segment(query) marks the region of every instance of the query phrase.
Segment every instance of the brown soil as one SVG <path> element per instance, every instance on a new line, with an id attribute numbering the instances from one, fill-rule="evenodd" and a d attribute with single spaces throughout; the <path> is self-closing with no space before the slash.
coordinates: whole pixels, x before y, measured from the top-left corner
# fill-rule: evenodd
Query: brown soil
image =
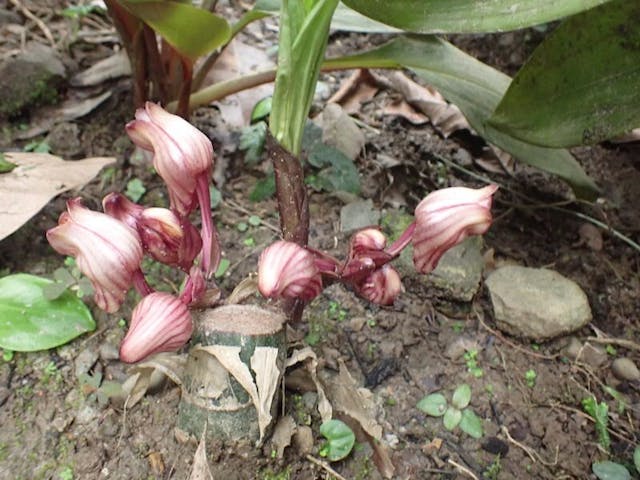
<path id="1" fill-rule="evenodd" d="M 638 359 L 637 352 L 620 347 L 599 367 L 572 362 L 561 354 L 566 338 L 535 346 L 500 334 L 493 325 L 491 305 L 483 289 L 470 305 L 459 305 L 434 295 L 417 276 L 407 276 L 403 293 L 392 308 L 375 308 L 341 287 L 331 287 L 306 310 L 303 324 L 293 326 L 302 335 L 313 333 L 313 346 L 326 370 L 335 370 L 339 359 L 344 360 L 352 375 L 373 392 L 385 443 L 400 479 L 470 477 L 508 479 L 593 478 L 590 464 L 607 456 L 600 450 L 593 422 L 582 411 L 581 400 L 592 394 L 609 404 L 613 459 L 628 463 L 637 442 L 639 394 L 637 384 L 617 381 L 609 368 L 616 355 Z M 173 433 L 180 389 L 167 381 L 129 410 L 115 402 L 101 402 L 75 374 L 79 357 L 96 355 L 89 374 L 120 382 L 126 378 L 126 367 L 112 355 L 124 333 L 117 316 L 107 316 L 95 309 L 98 330 L 54 351 L 16 355 L 0 365 L 0 478 L 23 479 L 75 479 L 189 479 L 196 444 L 180 442 Z M 602 250 L 590 249 L 578 234 L 583 221 L 571 212 L 591 215 L 638 241 L 640 216 L 633 206 L 639 183 L 638 145 L 605 145 L 574 152 L 603 190 L 604 201 L 596 205 L 570 204 L 568 213 L 544 207 L 566 197 L 567 187 L 543 174 L 518 165 L 512 175 L 488 173 L 472 163 L 465 168 L 505 185 L 495 200 L 495 222 L 484 239 L 488 265 L 504 261 L 554 269 L 581 284 L 593 308 L 593 325 L 611 337 L 639 342 L 640 295 L 637 251 L 605 231 Z M 478 184 L 475 179 L 436 160 L 439 155 L 451 160 L 463 148 L 476 154 L 479 140 L 467 134 L 444 140 L 430 125 L 415 127 L 401 119 L 381 116 L 378 98 L 361 113 L 360 118 L 381 133 L 368 133 L 366 152 L 357 160 L 365 193 L 381 209 L 389 208 L 389 192 L 400 192 L 409 213 L 426 191 L 451 184 Z M 210 135 L 229 166 L 224 173 L 223 201 L 215 212 L 225 255 L 232 264 L 220 287 L 227 291 L 256 268 L 259 251 L 278 237 L 263 225 L 241 233 L 236 225 L 252 214 L 273 225 L 278 225 L 274 200 L 251 204 L 246 195 L 263 173 L 258 169 L 244 169 L 237 144 L 221 143 L 232 137 L 217 133 L 224 121 L 212 106 L 196 112 L 197 125 Z M 106 182 L 99 178 L 80 193 L 93 209 L 105 193 L 124 189 L 128 180 L 138 176 L 147 187 L 144 203 L 166 204 L 161 185 L 147 166 L 128 162 L 132 148 L 124 136 L 123 126 L 132 116 L 128 82 L 113 82 L 114 96 L 78 123 L 82 150 L 79 156 L 118 155 L 116 174 Z M 208 452 L 214 479 L 292 479 L 333 478 L 294 447 L 286 448 L 283 459 L 273 459 L 268 446 L 262 451 L 238 451 L 211 447 Z M 23 228 L 0 244 L 0 267 L 5 271 L 50 275 L 64 260 L 45 243 L 43 232 L 54 225 L 70 194 L 54 200 Z M 415 406 L 426 394 L 441 390 L 448 396 L 461 383 L 469 383 L 473 392 L 471 407 L 484 420 L 485 436 L 477 441 L 458 431 L 446 432 L 440 420 L 425 416 Z M 337 229 L 341 201 L 331 194 L 311 193 L 312 245 L 342 257 L 346 236 Z M 509 39 L 491 37 L 492 44 L 476 39 L 463 45 L 485 60 L 495 59 L 493 45 L 502 45 L 516 53 L 495 63 L 508 71 L 530 51 L 530 37 L 509 33 Z M 319 421 L 313 393 L 286 391 L 285 408 L 297 422 L 311 426 L 315 436 L 313 457 L 319 457 Z M 363 443 L 350 457 L 331 466 L 346 479 L 380 478 L 368 448 Z M 443 352 L 462 337 L 476 343 L 481 377 L 472 375 L 464 358 L 448 359 Z M 613 386 L 627 398 L 627 409 L 619 414 L 616 401 L 603 390 L 603 385 Z M 375 162 L 378 152 L 402 161 L 402 165 L 386 171 Z M 536 371 L 535 387 L 526 384 L 525 371 Z M 577 333 L 581 339 L 595 335 L 590 326 Z M 167 288 L 163 271 L 149 270 Z M 126 320 L 134 303 L 130 302 L 119 314 Z M 242 243 L 250 235 L 256 244 L 247 247 Z M 354 36 L 343 36 L 342 44 L 351 44 Z M 21 144 L 8 140 L 7 146 L 18 148 Z M 83 54 L 73 62 L 83 63 Z"/>

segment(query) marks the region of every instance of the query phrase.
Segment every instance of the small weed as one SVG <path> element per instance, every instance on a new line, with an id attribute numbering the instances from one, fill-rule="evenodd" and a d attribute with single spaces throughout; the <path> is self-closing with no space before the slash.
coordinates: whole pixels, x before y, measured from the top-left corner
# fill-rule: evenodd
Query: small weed
<path id="1" fill-rule="evenodd" d="M 607 344 L 605 348 L 606 353 L 612 356 L 616 356 L 617 354 L 617 349 L 611 345 L 609 344 Z"/>
<path id="2" fill-rule="evenodd" d="M 483 478 L 490 480 L 498 480 L 501 469 L 501 459 L 500 455 L 497 455 L 494 460 L 486 469 L 483 473 Z"/>
<path id="3" fill-rule="evenodd" d="M 287 466 L 285 469 L 279 472 L 274 472 L 269 469 L 263 472 L 263 480 L 289 480 L 291 473 L 291 467 Z"/>
<path id="4" fill-rule="evenodd" d="M 478 351 L 474 349 L 467 351 L 464 355 L 464 360 L 465 360 L 468 372 L 472 374 L 475 378 L 479 378 L 483 376 L 483 370 L 478 366 L 478 362 L 477 358 L 478 354 Z"/>
<path id="5" fill-rule="evenodd" d="M 536 370 L 530 369 L 525 372 L 525 379 L 526 383 L 529 388 L 534 388 L 536 384 L 537 375 L 535 371 Z"/>
<path id="6" fill-rule="evenodd" d="M 461 333 L 464 329 L 464 324 L 463 322 L 455 321 L 457 322 L 453 322 L 451 325 L 452 330 L 456 333 Z"/>
<path id="7" fill-rule="evenodd" d="M 345 320 L 347 316 L 348 311 L 342 308 L 339 302 L 331 300 L 328 307 L 327 312 L 330 319 L 339 321 L 340 322 Z"/>
<path id="8" fill-rule="evenodd" d="M 137 178 L 133 178 L 127 183 L 126 187 L 125 194 L 128 198 L 134 202 L 137 202 L 143 197 L 147 190 L 142 181 Z"/>
<path id="9" fill-rule="evenodd" d="M 608 405 L 604 402 L 597 403 L 596 397 L 592 396 L 582 400 L 583 410 L 595 420 L 595 429 L 598 436 L 598 440 L 601 446 L 607 451 L 609 450 L 611 442 L 608 430 L 607 431 L 608 419 Z"/>
<path id="10" fill-rule="evenodd" d="M 465 383 L 456 388 L 451 399 L 451 405 L 449 405 L 444 395 L 437 393 L 431 394 L 425 397 L 418 402 L 416 407 L 428 415 L 436 417 L 443 417 L 443 426 L 448 430 L 453 430 L 459 426 L 461 430 L 470 436 L 477 439 L 483 436 L 482 420 L 468 407 L 471 399 L 471 387 Z"/>
<path id="11" fill-rule="evenodd" d="M 50 153 L 51 149 L 50 145 L 44 140 L 40 141 L 34 140 L 25 145 L 22 149 L 26 152 L 41 153 Z"/>
<path id="12" fill-rule="evenodd" d="M 59 472 L 58 477 L 59 475 L 60 480 L 72 480 L 74 479 L 74 475 L 72 467 L 66 466 Z"/>

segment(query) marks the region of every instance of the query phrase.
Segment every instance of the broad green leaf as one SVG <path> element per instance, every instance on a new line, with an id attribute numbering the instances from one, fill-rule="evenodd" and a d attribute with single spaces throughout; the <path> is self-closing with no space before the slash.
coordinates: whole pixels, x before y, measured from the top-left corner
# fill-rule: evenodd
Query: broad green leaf
<path id="1" fill-rule="evenodd" d="M 462 417 L 459 426 L 461 429 L 463 431 L 473 438 L 478 439 L 482 437 L 483 433 L 482 420 L 469 408 L 467 408 L 462 411 Z"/>
<path id="2" fill-rule="evenodd" d="M 460 422 L 462 418 L 462 412 L 458 409 L 452 406 L 450 406 L 445 412 L 443 418 L 443 424 L 446 429 L 450 431 L 456 428 Z"/>
<path id="3" fill-rule="evenodd" d="M 11 172 L 15 167 L 16 169 L 17 165 L 5 159 L 4 155 L 0 152 L 0 174 L 2 173 L 6 173 Z"/>
<path id="4" fill-rule="evenodd" d="M 283 0 L 280 16 L 280 24 L 278 66 L 274 90 L 270 120 L 270 129 L 277 142 L 296 157 L 300 152 L 302 135 L 313 97 L 329 34 L 329 24 L 339 0 L 316 0 L 313 5 L 303 4 L 296 0 Z M 308 11 L 307 6 L 312 7 Z"/>
<path id="5" fill-rule="evenodd" d="M 640 2 L 617 0 L 566 20 L 537 48 L 530 59 L 517 74 L 489 122 L 496 128 L 524 141 L 550 147 L 568 147 L 583 144 L 591 144 L 616 137 L 640 125 Z"/>
<path id="6" fill-rule="evenodd" d="M 34 351 L 50 349 L 64 344 L 81 334 L 95 330 L 95 323 L 87 306 L 71 292 L 67 291 L 55 300 L 46 300 L 43 291 L 44 287 L 54 283 L 50 280 L 27 274 L 16 274 L 0 278 L 0 347 L 16 351 Z"/>
<path id="7" fill-rule="evenodd" d="M 266 177 L 257 181 L 253 189 L 249 195 L 249 200 L 253 202 L 259 202 L 271 197 L 275 194 L 276 187 L 275 186 L 275 176 L 272 170 Z"/>
<path id="8" fill-rule="evenodd" d="M 362 54 L 326 61 L 327 66 L 362 68 L 396 68 L 405 67 L 412 70 L 425 81 L 432 85 L 449 101 L 457 105 L 475 130 L 489 142 L 508 152 L 521 161 L 559 177 L 571 185 L 575 193 L 580 197 L 593 198 L 598 191 L 597 186 L 567 150 L 540 147 L 516 139 L 485 124 L 509 86 L 511 78 L 468 55 L 444 40 L 434 37 L 400 37 L 378 48 Z"/>
<path id="9" fill-rule="evenodd" d="M 447 408 L 447 400 L 442 394 L 438 393 L 434 393 L 426 396 L 417 403 L 417 408 L 428 415 L 436 417 L 439 417 L 444 415 Z"/>
<path id="10" fill-rule="evenodd" d="M 471 398 L 471 387 L 467 384 L 463 384 L 458 386 L 454 392 L 452 398 L 452 403 L 456 408 L 460 409 L 464 409 L 469 405 Z"/>
<path id="11" fill-rule="evenodd" d="M 596 462 L 592 464 L 592 470 L 593 472 L 599 480 L 630 480 L 631 476 L 628 470 L 623 465 L 609 461 L 603 461 L 601 462 Z"/>
<path id="12" fill-rule="evenodd" d="M 331 28 L 337 30 L 367 33 L 396 33 L 401 32 L 401 30 L 377 21 L 364 15 L 341 3 L 336 8 L 331 23 Z M 253 11 L 259 11 L 264 14 L 278 14 L 280 10 L 281 0 L 258 0 L 255 5 Z"/>
<path id="13" fill-rule="evenodd" d="M 239 149 L 245 151 L 245 163 L 248 165 L 255 165 L 260 161 L 266 139 L 267 129 L 267 124 L 262 121 L 255 124 L 250 125 L 242 129 L 240 136 Z"/>
<path id="14" fill-rule="evenodd" d="M 323 451 L 326 457 L 331 461 L 337 461 L 342 459 L 349 455 L 355 443 L 355 435 L 351 429 L 342 421 L 336 419 L 332 419 L 323 423 L 320 427 L 320 432 L 328 441 Z"/>
<path id="15" fill-rule="evenodd" d="M 640 446 L 636 446 L 633 457 L 634 465 L 636 469 L 636 471 L 640 473 Z"/>
<path id="16" fill-rule="evenodd" d="M 210 12 L 188 4 L 171 1 L 117 0 L 133 14 L 146 23 L 183 55 L 194 61 L 201 56 L 206 54 L 225 44 L 230 38 L 231 30 L 226 20 Z"/>
<path id="17" fill-rule="evenodd" d="M 371 18 L 406 31 L 418 33 L 476 33 L 514 30 L 548 22 L 568 16 L 607 2 L 608 0 L 474 0 L 343 0 L 346 5 Z"/>

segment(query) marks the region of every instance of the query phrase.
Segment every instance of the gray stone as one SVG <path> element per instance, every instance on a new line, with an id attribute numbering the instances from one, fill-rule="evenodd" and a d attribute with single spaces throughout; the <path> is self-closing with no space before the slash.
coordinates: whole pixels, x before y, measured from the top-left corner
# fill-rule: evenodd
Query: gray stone
<path id="1" fill-rule="evenodd" d="M 65 77 L 65 68 L 54 49 L 40 44 L 33 43 L 28 45 L 26 51 L 14 58 L 7 59 L 0 64 L 0 116 L 12 117 L 18 115 L 35 106 L 54 103 L 58 98 L 58 90 L 61 86 Z"/>
<path id="2" fill-rule="evenodd" d="M 573 336 L 569 338 L 569 341 L 563 350 L 563 354 L 572 360 L 590 365 L 591 367 L 598 368 L 605 364 L 608 360 L 608 356 L 604 348 L 590 343 L 584 343 L 577 338 Z"/>
<path id="3" fill-rule="evenodd" d="M 45 140 L 51 149 L 51 153 L 62 157 L 68 159 L 79 156 L 83 153 L 83 147 L 80 138 L 80 129 L 76 123 L 64 122 L 53 126 Z"/>
<path id="4" fill-rule="evenodd" d="M 530 268 L 517 266 L 504 266 L 491 273 L 486 281 L 494 311 L 495 320 L 500 329 L 513 335 L 539 341 L 551 339 L 580 329 L 592 320 L 592 314 L 586 295 L 576 283 L 551 270 Z"/>
<path id="5" fill-rule="evenodd" d="M 474 350 L 479 351 L 480 349 L 478 339 L 462 335 L 453 338 L 451 342 L 447 346 L 444 353 L 445 357 L 452 360 L 456 360 L 462 357 L 468 351 Z"/>
<path id="6" fill-rule="evenodd" d="M 98 359 L 98 351 L 92 348 L 88 348 L 79 353 L 74 363 L 75 370 L 75 374 L 77 378 L 89 372 Z"/>
<path id="7" fill-rule="evenodd" d="M 635 381 L 640 380 L 640 371 L 633 361 L 625 357 L 621 357 L 613 361 L 612 366 L 612 371 L 616 377 L 622 380 Z"/>
<path id="8" fill-rule="evenodd" d="M 426 282 L 440 290 L 442 296 L 449 300 L 464 302 L 471 301 L 479 289 L 484 265 L 484 260 L 481 252 L 482 244 L 482 237 L 474 236 L 449 250 L 442 256 L 436 268 L 428 275 L 424 277 Z"/>
<path id="9" fill-rule="evenodd" d="M 361 200 L 350 203 L 342 207 L 340 215 L 341 229 L 342 232 L 347 232 L 378 224 L 381 215 L 379 210 L 375 209 L 372 202 L 369 198 L 368 200 Z"/>
<path id="10" fill-rule="evenodd" d="M 333 103 L 329 103 L 315 121 L 322 127 L 322 139 L 323 143 L 335 147 L 352 160 L 358 156 L 365 144 L 365 136 L 352 118 L 344 111 L 340 105 Z"/>

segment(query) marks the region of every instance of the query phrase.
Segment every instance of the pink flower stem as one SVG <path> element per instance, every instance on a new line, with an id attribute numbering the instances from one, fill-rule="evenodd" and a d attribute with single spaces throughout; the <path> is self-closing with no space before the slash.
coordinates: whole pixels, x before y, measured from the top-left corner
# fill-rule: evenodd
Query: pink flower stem
<path id="1" fill-rule="evenodd" d="M 205 277 L 209 277 L 212 271 L 217 269 L 220 258 L 220 247 L 217 232 L 213 226 L 210 202 L 209 185 L 208 180 L 209 176 L 208 172 L 198 177 L 196 189 L 201 212 L 202 222 L 201 235 L 203 244 L 202 249 L 203 254 L 202 267 Z"/>
<path id="2" fill-rule="evenodd" d="M 139 294 L 144 297 L 149 294 L 154 292 L 154 290 L 147 282 L 141 269 L 138 269 L 133 276 L 133 283 L 134 287 Z"/>
<path id="3" fill-rule="evenodd" d="M 414 231 L 416 227 L 416 223 L 414 220 L 407 228 L 397 240 L 385 250 L 388 254 L 395 258 L 400 255 L 401 251 L 409 244 L 412 238 Z"/>

